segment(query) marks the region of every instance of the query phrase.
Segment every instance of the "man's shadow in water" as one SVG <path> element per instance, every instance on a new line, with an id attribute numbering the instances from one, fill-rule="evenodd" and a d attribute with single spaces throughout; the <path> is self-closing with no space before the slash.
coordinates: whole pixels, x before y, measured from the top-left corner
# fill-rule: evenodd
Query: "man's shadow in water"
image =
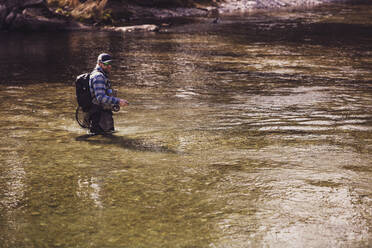
<path id="1" fill-rule="evenodd" d="M 114 135 L 113 134 L 95 135 L 91 135 L 87 134 L 85 135 L 79 136 L 74 139 L 77 141 L 82 141 L 87 142 L 92 144 L 105 145 L 115 145 L 122 148 L 127 149 L 148 152 L 154 152 L 169 153 L 178 154 L 178 152 L 165 146 L 154 144 L 149 143 L 144 140 L 140 139 L 132 139 Z"/>

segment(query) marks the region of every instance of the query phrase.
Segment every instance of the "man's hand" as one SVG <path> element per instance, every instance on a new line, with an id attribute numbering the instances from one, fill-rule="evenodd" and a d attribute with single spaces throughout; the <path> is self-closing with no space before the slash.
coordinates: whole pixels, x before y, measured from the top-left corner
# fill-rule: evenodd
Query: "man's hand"
<path id="1" fill-rule="evenodd" d="M 119 105 L 121 106 L 125 106 L 129 105 L 129 102 L 123 99 L 120 99 Z"/>

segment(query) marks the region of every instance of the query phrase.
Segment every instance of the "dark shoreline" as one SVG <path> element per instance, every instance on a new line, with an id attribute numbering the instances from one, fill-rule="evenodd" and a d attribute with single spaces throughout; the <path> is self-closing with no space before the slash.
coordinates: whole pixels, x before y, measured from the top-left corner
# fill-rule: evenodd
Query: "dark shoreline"
<path id="1" fill-rule="evenodd" d="M 227 2 L 222 3 L 218 6 L 185 7 L 169 8 L 161 8 L 137 6 L 133 5 L 124 6 L 119 10 L 115 10 L 121 13 L 126 11 L 131 14 L 121 16 L 112 14 L 108 20 L 97 16 L 84 20 L 77 13 L 74 17 L 69 13 L 74 13 L 75 10 L 70 9 L 71 12 L 64 12 L 59 9 L 47 5 L 44 0 L 24 0 L 22 4 L 11 3 L 12 0 L 3 0 L 0 4 L 0 30 L 17 31 L 32 31 L 89 30 L 99 30 L 106 27 L 124 27 L 148 24 L 156 25 L 160 29 L 172 25 L 191 23 L 193 18 L 203 18 L 210 19 L 211 22 L 218 23 L 219 19 L 228 16 L 252 14 L 259 12 L 265 12 L 285 10 L 291 9 L 293 11 L 300 10 L 306 8 L 313 8 L 325 4 L 349 3 L 350 4 L 372 4 L 370 1 L 364 0 L 351 1 L 349 0 L 330 0 L 296 1 L 296 4 L 284 4 L 293 1 L 283 0 L 271 1 L 273 0 L 262 0 L 250 1 L 246 0 L 236 1 L 232 0 Z M 83 14 L 89 10 L 82 8 L 80 14 Z M 270 3 L 276 3 L 271 6 Z"/>

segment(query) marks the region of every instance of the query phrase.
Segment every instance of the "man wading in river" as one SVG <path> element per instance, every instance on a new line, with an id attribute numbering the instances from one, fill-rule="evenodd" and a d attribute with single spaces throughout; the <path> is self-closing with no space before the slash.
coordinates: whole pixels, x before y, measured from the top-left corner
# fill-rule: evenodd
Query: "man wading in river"
<path id="1" fill-rule="evenodd" d="M 112 58 L 109 54 L 103 53 L 98 56 L 96 68 L 91 73 L 89 81 L 90 91 L 93 98 L 92 102 L 93 104 L 89 112 L 91 123 L 90 133 L 94 134 L 98 134 L 111 133 L 115 130 L 114 125 L 112 109 L 115 105 L 124 106 L 128 105 L 128 101 L 116 97 L 111 87 L 111 84 L 108 79 L 108 74 L 111 72 Z"/>

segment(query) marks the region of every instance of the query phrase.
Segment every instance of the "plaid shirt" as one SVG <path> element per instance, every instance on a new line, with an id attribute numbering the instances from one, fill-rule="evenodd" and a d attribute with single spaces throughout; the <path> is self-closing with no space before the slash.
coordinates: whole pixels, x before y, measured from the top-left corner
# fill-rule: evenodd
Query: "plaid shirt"
<path id="1" fill-rule="evenodd" d="M 115 105 L 119 104 L 120 99 L 111 95 L 113 95 L 113 90 L 111 89 L 111 85 L 106 74 L 104 72 L 102 68 L 101 68 L 98 64 L 92 73 L 91 72 L 89 83 L 90 87 L 90 91 L 93 97 L 93 103 L 99 105 L 107 106 L 108 105 Z"/>

